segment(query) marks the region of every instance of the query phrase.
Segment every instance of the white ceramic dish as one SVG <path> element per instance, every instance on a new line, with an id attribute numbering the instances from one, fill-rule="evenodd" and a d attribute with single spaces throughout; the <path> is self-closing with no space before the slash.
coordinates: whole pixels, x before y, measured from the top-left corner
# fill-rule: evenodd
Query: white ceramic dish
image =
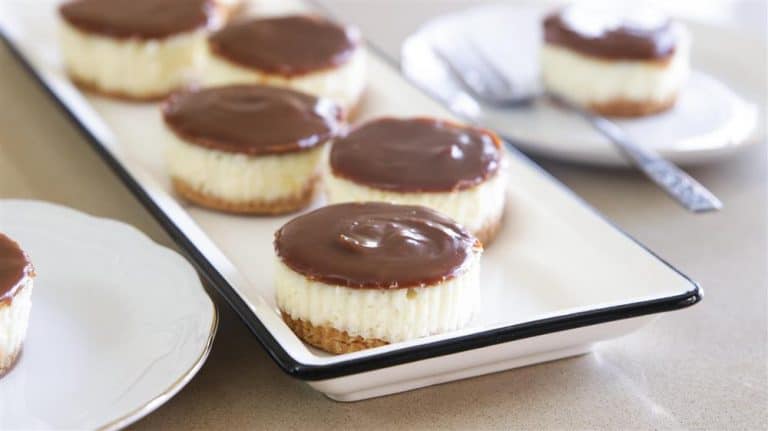
<path id="1" fill-rule="evenodd" d="M 465 330 L 333 357 L 306 346 L 283 323 L 275 306 L 271 264 L 273 232 L 289 218 L 261 218 L 233 216 L 185 205 L 173 196 L 164 167 L 164 151 L 158 144 L 162 126 L 157 104 L 125 104 L 83 94 L 66 80 L 53 43 L 53 6 L 30 11 L 22 0 L 17 0 L 0 13 L 0 28 L 21 60 L 81 129 L 90 143 L 192 258 L 200 270 L 235 309 L 282 369 L 337 400 L 356 400 L 586 352 L 593 343 L 629 332 L 647 322 L 650 314 L 690 306 L 701 298 L 697 285 L 616 229 L 529 160 L 514 150 L 510 161 L 511 179 L 506 225 L 484 258 L 482 279 L 484 289 L 483 310 Z M 448 111 L 402 78 L 395 67 L 374 51 L 369 58 L 370 87 L 360 114 L 363 119 L 381 115 L 425 115 L 450 117 Z M 14 25 L 8 25 L 6 17 L 13 17 Z"/>
<path id="2" fill-rule="evenodd" d="M 0 380 L 0 429 L 117 429 L 132 423 L 158 407 L 182 388 L 195 374 L 207 358 L 217 326 L 217 314 L 193 267 L 178 254 L 153 242 L 141 232 L 123 223 L 93 217 L 68 208 L 36 201 L 0 200 L 0 230 L 19 242 L 32 259 L 37 274 L 32 299 L 33 303 L 29 328 L 22 355 L 13 369 Z"/>
<path id="3" fill-rule="evenodd" d="M 576 162 L 604 165 L 625 166 L 626 161 L 616 149 L 577 115 L 565 111 L 546 101 L 538 101 L 528 108 L 500 109 L 478 104 L 448 72 L 433 50 L 463 34 L 476 45 L 514 82 L 519 82 L 532 89 L 538 86 L 538 53 L 541 36 L 540 25 L 543 15 L 552 8 L 543 6 L 489 5 L 435 18 L 406 40 L 402 48 L 402 69 L 411 80 L 446 103 L 456 113 L 497 131 L 526 152 Z M 729 63 L 735 65 L 752 50 L 766 49 L 762 44 L 740 40 L 745 36 L 732 34 L 720 28 L 690 23 L 693 40 L 693 71 L 674 108 L 664 113 L 643 118 L 616 121 L 640 143 L 656 150 L 668 159 L 681 164 L 696 164 L 720 159 L 757 140 L 750 140 L 757 121 L 757 108 L 716 79 L 701 71 L 719 71 Z M 741 70 L 734 65 L 723 78 L 730 83 L 743 81 Z M 761 82 L 755 82 L 749 95 L 761 94 Z M 721 49 L 716 49 L 709 43 L 714 40 Z M 727 48 L 738 45 L 738 51 Z"/>

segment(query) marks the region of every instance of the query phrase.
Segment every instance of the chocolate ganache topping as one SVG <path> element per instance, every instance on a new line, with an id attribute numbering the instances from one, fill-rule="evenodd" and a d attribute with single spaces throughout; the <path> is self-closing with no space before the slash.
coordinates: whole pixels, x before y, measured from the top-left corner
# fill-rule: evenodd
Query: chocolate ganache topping
<path id="1" fill-rule="evenodd" d="M 606 5 L 602 8 L 591 8 L 583 5 L 566 7 L 547 16 L 543 22 L 545 42 L 572 49 L 581 53 L 598 57 L 617 60 L 621 59 L 636 60 L 667 59 L 674 54 L 679 35 L 679 30 L 673 21 L 666 16 L 647 9 L 622 9 L 615 5 Z"/>
<path id="2" fill-rule="evenodd" d="M 341 110 L 336 104 L 328 100 L 281 88 L 253 85 L 233 85 L 222 87 L 214 87 L 192 92 L 179 93 L 171 97 L 163 108 L 164 119 L 169 128 L 186 142 L 221 151 L 254 155 L 289 153 L 312 148 L 327 141 L 338 132 L 340 126 Z"/>
<path id="3" fill-rule="evenodd" d="M 446 121 L 426 118 L 403 119 L 383 118 L 366 123 L 345 136 L 334 141 L 330 155 L 330 163 L 333 174 L 374 188 L 402 192 L 439 192 L 468 189 L 484 181 L 496 173 L 500 165 L 502 153 L 500 141 L 493 133 L 483 130 Z"/>
<path id="4" fill-rule="evenodd" d="M 26 277 L 34 274 L 33 266 L 24 252 L 15 241 L 0 233 L 0 304 L 10 302 L 15 295 L 17 290 L 22 286 L 22 280 Z"/>
<path id="5" fill-rule="evenodd" d="M 63 19 L 73 26 L 87 33 L 95 33 L 120 38 L 132 38 L 149 39 L 162 38 L 206 26 L 212 9 L 211 0 L 74 0 L 60 6 L 60 13 Z"/>
<path id="6" fill-rule="evenodd" d="M 372 202 L 368 203 L 349 203 L 326 206 L 291 220 L 276 232 L 274 244 L 277 255 L 288 267 L 312 280 L 354 288 L 403 288 L 434 284 L 461 274 L 474 256 L 482 250 L 479 241 L 458 224 L 434 211 L 424 207 Z"/>
<path id="7" fill-rule="evenodd" d="M 297 15 L 291 16 L 251 20 L 230 25 L 212 35 L 209 39 L 209 45 L 212 52 L 236 64 L 265 72 L 287 76 L 295 76 L 338 66 L 347 62 L 361 41 L 359 34 L 354 28 L 346 28 L 320 17 Z"/>

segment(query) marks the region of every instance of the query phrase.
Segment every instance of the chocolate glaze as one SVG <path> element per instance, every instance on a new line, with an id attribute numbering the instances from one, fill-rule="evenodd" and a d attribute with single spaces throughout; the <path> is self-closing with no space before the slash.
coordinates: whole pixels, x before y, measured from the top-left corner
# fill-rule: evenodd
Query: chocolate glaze
<path id="1" fill-rule="evenodd" d="M 179 93 L 171 97 L 163 108 L 164 119 L 169 128 L 186 142 L 221 151 L 254 155 L 275 154 L 299 151 L 314 147 L 325 142 L 338 132 L 342 110 L 332 101 L 281 88 L 252 85 L 234 85 L 222 87 L 215 87 L 192 92 Z"/>
<path id="2" fill-rule="evenodd" d="M 17 291 L 22 285 L 21 281 L 26 277 L 34 274 L 33 267 L 27 256 L 17 243 L 8 237 L 0 233 L 0 304 L 11 302 Z"/>
<path id="3" fill-rule="evenodd" d="M 264 72 L 289 76 L 295 76 L 338 66 L 347 62 L 360 42 L 359 34 L 355 29 L 342 27 L 321 17 L 299 15 L 262 19 L 255 19 L 230 25 L 212 35 L 209 39 L 209 46 L 214 53 L 236 64 Z"/>
<path id="4" fill-rule="evenodd" d="M 438 192 L 468 189 L 486 180 L 498 170 L 501 158 L 501 145 L 499 139 L 491 132 L 446 121 L 426 118 L 403 119 L 383 118 L 366 123 L 345 136 L 334 141 L 330 155 L 330 163 L 333 174 L 374 188 L 402 192 Z"/>
<path id="5" fill-rule="evenodd" d="M 572 49 L 581 53 L 607 59 L 650 60 L 666 60 L 674 54 L 678 37 L 678 29 L 668 17 L 655 14 L 649 11 L 642 10 L 631 12 L 616 10 L 592 10 L 586 7 L 570 6 L 548 15 L 543 22 L 544 38 L 546 42 Z"/>
<path id="6" fill-rule="evenodd" d="M 349 203 L 326 206 L 291 220 L 276 232 L 274 244 L 277 255 L 288 267 L 312 280 L 354 288 L 402 288 L 433 284 L 461 274 L 470 262 L 470 257 L 483 249 L 479 241 L 458 224 L 434 211 L 424 207 L 373 202 L 369 203 Z"/>
<path id="7" fill-rule="evenodd" d="M 211 0 L 75 0 L 63 4 L 59 10 L 63 19 L 73 26 L 87 33 L 95 33 L 120 38 L 156 39 L 170 36 L 207 25 L 212 5 Z"/>

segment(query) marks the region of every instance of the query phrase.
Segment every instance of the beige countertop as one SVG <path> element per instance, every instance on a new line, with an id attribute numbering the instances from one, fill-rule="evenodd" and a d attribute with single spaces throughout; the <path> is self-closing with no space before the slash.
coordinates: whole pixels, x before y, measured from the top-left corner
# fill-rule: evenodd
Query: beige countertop
<path id="1" fill-rule="evenodd" d="M 668 314 L 638 332 L 597 346 L 592 354 L 351 404 L 335 403 L 282 373 L 231 310 L 217 299 L 222 320 L 210 358 L 190 384 L 165 405 L 135 425 L 135 429 L 358 429 L 362 428 L 449 429 L 569 428 L 646 429 L 654 428 L 768 429 L 768 401 L 766 297 L 768 285 L 766 242 L 766 204 L 768 196 L 765 140 L 724 163 L 690 170 L 725 202 L 725 209 L 717 214 L 693 215 L 684 212 L 638 174 L 628 171 L 596 170 L 543 161 L 542 165 L 620 226 L 703 285 L 705 300 L 692 308 Z M 143 230 L 158 242 L 172 246 L 172 242 L 104 164 L 62 114 L 11 57 L 5 48 L 0 46 L 0 94 L 4 102 L 0 114 L 0 198 L 45 199 L 97 215 L 122 220 Z M 342 17 L 356 23 L 392 53 L 401 39 L 428 15 L 465 5 L 467 1 L 421 1 L 396 28 L 389 28 L 402 0 L 388 7 L 379 3 L 333 0 Z M 765 69 L 765 58 L 756 60 Z"/>

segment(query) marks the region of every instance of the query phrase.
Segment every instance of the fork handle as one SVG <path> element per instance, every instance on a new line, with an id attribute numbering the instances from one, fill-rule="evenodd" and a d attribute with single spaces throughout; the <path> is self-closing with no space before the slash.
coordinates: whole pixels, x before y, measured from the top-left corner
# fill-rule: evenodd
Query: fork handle
<path id="1" fill-rule="evenodd" d="M 557 103 L 578 113 L 584 118 L 598 131 L 607 138 L 624 154 L 626 158 L 639 168 L 642 172 L 659 186 L 669 195 L 688 210 L 697 213 L 722 209 L 722 202 L 700 183 L 672 163 L 664 159 L 655 152 L 638 144 L 633 140 L 615 123 L 603 117 L 587 111 L 559 97 L 547 94 Z"/>

